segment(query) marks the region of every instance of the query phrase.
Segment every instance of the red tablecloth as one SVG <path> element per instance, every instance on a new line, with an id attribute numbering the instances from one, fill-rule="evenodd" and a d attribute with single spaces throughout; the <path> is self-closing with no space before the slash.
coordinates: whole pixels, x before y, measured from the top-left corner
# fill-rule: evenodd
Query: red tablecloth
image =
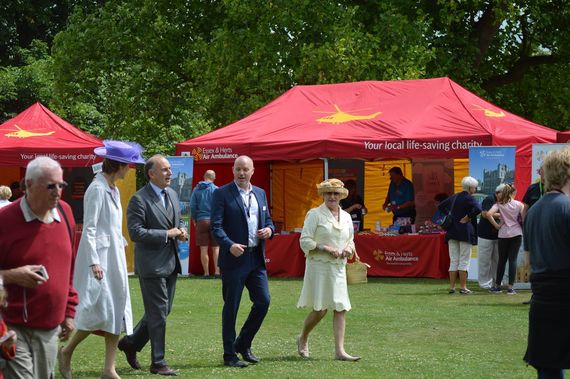
<path id="1" fill-rule="evenodd" d="M 449 259 L 447 246 L 445 243 L 443 234 L 423 235 L 380 236 L 372 234 L 364 234 L 355 236 L 356 249 L 362 261 L 372 266 L 368 271 L 368 276 L 413 277 L 448 278 Z M 302 277 L 304 273 L 305 258 L 299 244 L 300 233 L 286 235 L 275 235 L 272 240 L 266 241 L 266 252 L 268 275 L 275 277 Z"/>

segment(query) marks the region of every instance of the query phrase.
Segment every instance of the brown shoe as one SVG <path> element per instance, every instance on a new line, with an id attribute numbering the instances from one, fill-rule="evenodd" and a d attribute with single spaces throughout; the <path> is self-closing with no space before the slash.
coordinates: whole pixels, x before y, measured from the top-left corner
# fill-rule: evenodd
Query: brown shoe
<path id="1" fill-rule="evenodd" d="M 152 374 L 156 374 L 166 376 L 177 376 L 178 374 L 173 370 L 167 366 L 161 366 L 159 367 L 151 365 L 150 367 L 150 371 Z"/>
<path id="2" fill-rule="evenodd" d="M 71 363 L 64 355 L 63 351 L 63 347 L 58 348 L 57 358 L 59 371 L 63 378 L 66 379 L 72 379 Z"/>
<path id="3" fill-rule="evenodd" d="M 124 353 L 127 361 L 132 368 L 136 370 L 142 369 L 141 368 L 140 364 L 138 361 L 136 356 L 137 352 L 133 346 L 126 339 L 126 337 L 122 337 L 124 338 L 121 338 L 118 344 L 118 349 Z"/>

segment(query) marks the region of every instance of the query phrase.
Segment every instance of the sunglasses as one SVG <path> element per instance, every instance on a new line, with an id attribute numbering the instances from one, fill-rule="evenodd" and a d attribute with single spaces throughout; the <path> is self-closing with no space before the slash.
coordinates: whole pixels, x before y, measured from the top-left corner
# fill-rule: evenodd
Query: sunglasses
<path id="1" fill-rule="evenodd" d="M 65 182 L 61 182 L 63 183 L 51 183 L 46 186 L 47 190 L 53 190 L 57 188 L 59 189 L 63 189 L 67 187 L 68 184 Z"/>

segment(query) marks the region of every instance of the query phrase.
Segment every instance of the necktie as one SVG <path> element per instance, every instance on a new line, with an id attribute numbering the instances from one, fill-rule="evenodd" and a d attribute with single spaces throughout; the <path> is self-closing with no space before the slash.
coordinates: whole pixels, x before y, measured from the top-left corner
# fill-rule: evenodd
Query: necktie
<path id="1" fill-rule="evenodd" d="M 164 202 L 165 208 L 169 213 L 170 211 L 171 206 L 170 204 L 170 200 L 167 192 L 166 189 L 163 189 L 162 192 L 164 198 Z"/>

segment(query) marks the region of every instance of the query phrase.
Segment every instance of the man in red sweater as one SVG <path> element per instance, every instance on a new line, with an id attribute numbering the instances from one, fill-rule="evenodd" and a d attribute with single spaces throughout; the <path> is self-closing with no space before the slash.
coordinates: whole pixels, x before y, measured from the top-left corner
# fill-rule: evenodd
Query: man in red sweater
<path id="1" fill-rule="evenodd" d="M 4 283 L 8 293 L 8 306 L 2 312 L 9 329 L 14 330 L 18 337 L 18 341 L 15 359 L 8 362 L 4 372 L 8 377 L 47 379 L 53 377 L 57 351 L 58 339 L 67 340 L 74 328 L 75 307 L 78 302 L 78 296 L 72 285 L 75 255 L 73 239 L 75 228 L 75 224 L 70 206 L 60 200 L 62 190 L 66 184 L 63 180 L 63 172 L 58 162 L 46 157 L 38 157 L 28 164 L 25 177 L 26 185 L 26 195 L 0 210 L 0 274 L 4 279 Z"/>

